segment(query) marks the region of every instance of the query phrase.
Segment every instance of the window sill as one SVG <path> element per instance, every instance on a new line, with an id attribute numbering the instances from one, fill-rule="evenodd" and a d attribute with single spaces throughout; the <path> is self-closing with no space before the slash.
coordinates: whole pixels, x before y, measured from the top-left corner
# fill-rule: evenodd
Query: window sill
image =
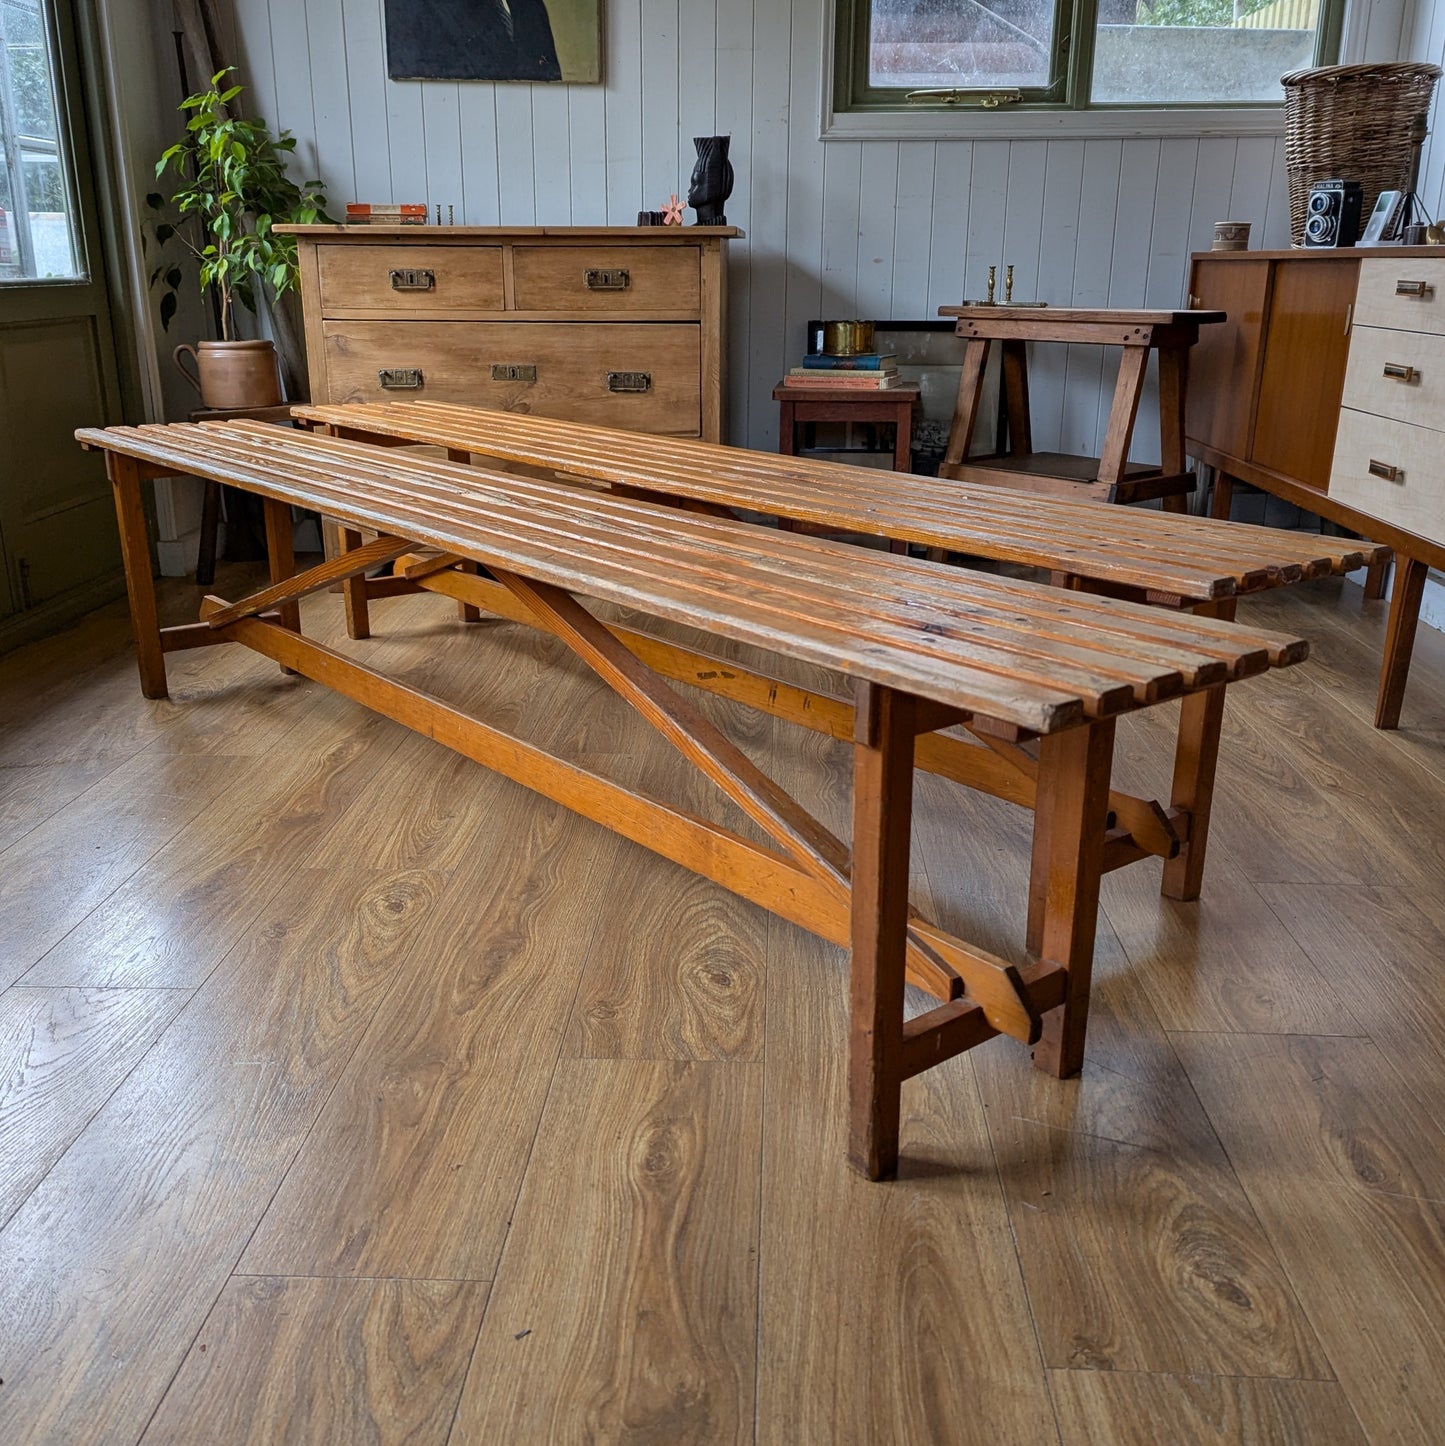
<path id="1" fill-rule="evenodd" d="M 1284 107 L 1252 108 L 1120 108 L 1081 110 L 1032 110 L 881 112 L 834 113 L 829 100 L 825 98 L 820 129 L 820 139 L 856 141 L 872 140 L 901 141 L 1128 138 L 1281 137 L 1284 133 Z"/>

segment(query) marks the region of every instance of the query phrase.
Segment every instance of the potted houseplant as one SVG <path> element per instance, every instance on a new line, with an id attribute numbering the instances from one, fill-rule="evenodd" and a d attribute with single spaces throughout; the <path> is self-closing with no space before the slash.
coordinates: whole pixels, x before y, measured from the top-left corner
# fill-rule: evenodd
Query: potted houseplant
<path id="1" fill-rule="evenodd" d="M 173 238 L 196 260 L 202 291 L 211 293 L 221 338 L 175 348 L 176 363 L 199 390 L 204 407 L 239 408 L 275 405 L 281 400 L 274 344 L 268 340 L 241 340 L 236 329 L 236 302 L 254 312 L 259 291 L 278 298 L 299 284 L 295 238 L 275 234 L 275 224 L 327 221 L 321 183 L 313 180 L 299 186 L 286 175 L 286 162 L 297 143 L 287 130 L 273 139 L 264 121 L 243 118 L 232 111 L 242 86 L 220 89 L 231 68 L 213 75 L 209 89 L 186 98 L 180 108 L 188 117 L 185 138 L 165 151 L 156 166 L 157 179 L 171 172 L 179 188 L 168 198 L 176 220 L 156 226 L 156 239 L 164 245 Z M 175 290 L 183 277 L 179 266 L 161 264 L 151 282 L 163 279 L 168 291 L 161 300 L 161 321 L 167 326 L 176 306 Z M 154 210 L 166 207 L 166 198 L 157 194 L 147 199 Z M 183 363 L 187 354 L 195 362 L 195 376 Z"/>

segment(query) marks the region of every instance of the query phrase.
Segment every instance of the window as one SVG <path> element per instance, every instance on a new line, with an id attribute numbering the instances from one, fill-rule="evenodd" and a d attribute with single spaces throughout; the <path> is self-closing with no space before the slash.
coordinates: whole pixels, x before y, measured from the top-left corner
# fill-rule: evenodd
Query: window
<path id="1" fill-rule="evenodd" d="M 74 212 L 57 119 L 56 89 L 48 20 L 43 0 L 0 0 L 0 282 L 75 278 L 80 274 L 73 225 Z"/>
<path id="2" fill-rule="evenodd" d="M 1122 108 L 1279 107 L 1283 100 L 1278 77 L 1293 69 L 1332 62 L 1337 53 L 1344 0 L 837 0 L 833 107 L 836 112 L 941 111 L 964 109 L 1058 111 Z"/>

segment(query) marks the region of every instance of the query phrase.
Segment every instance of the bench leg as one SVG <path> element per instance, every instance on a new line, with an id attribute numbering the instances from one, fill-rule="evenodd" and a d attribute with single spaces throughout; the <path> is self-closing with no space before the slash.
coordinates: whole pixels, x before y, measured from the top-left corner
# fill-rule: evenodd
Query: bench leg
<path id="1" fill-rule="evenodd" d="M 106 455 L 107 472 L 113 489 L 138 667 L 143 695 L 153 700 L 168 697 L 164 656 L 159 626 L 146 519 L 144 510 L 139 469 L 134 460 L 109 451 Z"/>
<path id="2" fill-rule="evenodd" d="M 473 623 L 480 621 L 482 612 L 475 606 L 460 600 L 456 603 L 458 616 L 462 622 Z M 447 454 L 449 461 L 471 466 L 472 454 L 467 449 L 449 448 Z M 476 575 L 477 571 L 477 564 L 468 561 L 461 566 L 461 571 Z"/>
<path id="3" fill-rule="evenodd" d="M 482 617 L 481 609 L 476 606 L 459 600 L 457 604 L 458 617 L 462 622 L 469 623 L 479 622 Z M 478 575 L 480 565 L 472 561 L 463 561 L 459 566 L 459 571 L 473 576 Z"/>
<path id="4" fill-rule="evenodd" d="M 1196 900 L 1201 890 L 1225 698 L 1225 685 L 1220 685 L 1187 696 L 1182 702 L 1171 799 L 1172 805 L 1187 811 L 1189 818 L 1188 835 L 1175 858 L 1164 863 L 1161 891 L 1165 897 L 1181 901 Z"/>
<path id="5" fill-rule="evenodd" d="M 270 581 L 283 582 L 294 575 L 296 570 L 292 534 L 291 505 L 273 498 L 264 498 L 264 510 Z M 299 602 L 292 600 L 278 606 L 283 626 L 292 631 L 300 632 Z"/>
<path id="6" fill-rule="evenodd" d="M 850 996 L 851 1021 L 849 1071 L 849 1160 L 868 1179 L 891 1177 L 897 1170 L 901 1101 L 903 1020 L 914 738 L 913 699 L 885 688 L 862 684 L 855 757 Z"/>
<path id="7" fill-rule="evenodd" d="M 1059 1078 L 1074 1075 L 1082 1069 L 1115 728 L 1114 719 L 1106 719 L 1041 738 L 1027 936 L 1028 949 L 1039 957 L 1062 965 L 1068 974 L 1065 1002 L 1043 1015 L 1043 1035 L 1032 1054 L 1034 1066 Z"/>
<path id="8" fill-rule="evenodd" d="M 264 513 L 270 578 L 272 582 L 281 582 L 293 576 L 296 572 L 290 504 L 271 498 L 264 498 Z M 280 625 L 293 632 L 301 633 L 299 602 L 293 599 L 278 606 Z M 295 670 L 284 665 L 281 671 L 293 675 Z"/>
<path id="9" fill-rule="evenodd" d="M 1364 601 L 1379 601 L 1384 598 L 1392 558 L 1387 556 L 1367 565 L 1363 593 Z"/>
<path id="10" fill-rule="evenodd" d="M 1406 686 L 1428 567 L 1422 560 L 1396 553 L 1395 574 L 1389 609 L 1384 657 L 1378 692 L 1375 726 L 1380 729 L 1397 728 Z"/>
<path id="11" fill-rule="evenodd" d="M 203 499 L 198 546 L 195 581 L 197 585 L 209 587 L 214 583 L 220 513 L 220 483 L 211 478 L 203 481 Z"/>
<path id="12" fill-rule="evenodd" d="M 348 636 L 356 641 L 370 638 L 369 609 L 365 574 L 361 573 L 341 583 Z M 349 552 L 361 546 L 364 538 L 359 530 L 344 526 L 339 528 L 340 548 L 341 553 Z"/>
<path id="13" fill-rule="evenodd" d="M 1215 467 L 1214 472 L 1210 509 L 1210 517 L 1219 520 L 1229 520 L 1231 513 L 1234 488 L 1234 479 L 1221 469 Z"/>

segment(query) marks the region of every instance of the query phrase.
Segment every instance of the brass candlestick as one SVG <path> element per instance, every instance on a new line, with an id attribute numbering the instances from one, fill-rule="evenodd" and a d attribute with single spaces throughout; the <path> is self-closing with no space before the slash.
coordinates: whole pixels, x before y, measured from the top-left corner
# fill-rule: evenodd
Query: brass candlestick
<path id="1" fill-rule="evenodd" d="M 1005 287 L 1005 305 L 1012 305 L 1012 294 L 1014 278 L 1014 265 L 1011 263 L 1006 266 Z"/>
<path id="2" fill-rule="evenodd" d="M 995 305 L 996 276 L 997 268 L 994 264 L 988 267 L 987 284 L 987 292 L 985 305 Z"/>

